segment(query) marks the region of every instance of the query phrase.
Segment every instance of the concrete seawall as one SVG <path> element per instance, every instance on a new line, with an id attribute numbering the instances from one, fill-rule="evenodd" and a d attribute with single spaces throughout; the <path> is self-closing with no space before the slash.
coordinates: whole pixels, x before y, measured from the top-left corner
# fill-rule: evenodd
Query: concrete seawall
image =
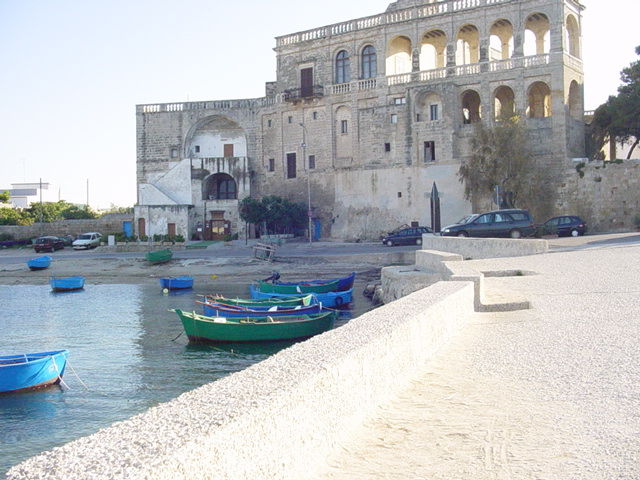
<path id="1" fill-rule="evenodd" d="M 340 328 L 295 345 L 248 369 L 197 389 L 130 419 L 30 459 L 12 468 L 8 474 L 8 479 L 175 479 L 179 478 L 254 479 L 308 479 L 324 462 L 326 457 L 351 430 L 362 422 L 377 406 L 390 398 L 413 378 L 417 368 L 433 357 L 463 325 L 474 309 L 474 286 L 467 282 L 441 282 L 358 317 Z"/>

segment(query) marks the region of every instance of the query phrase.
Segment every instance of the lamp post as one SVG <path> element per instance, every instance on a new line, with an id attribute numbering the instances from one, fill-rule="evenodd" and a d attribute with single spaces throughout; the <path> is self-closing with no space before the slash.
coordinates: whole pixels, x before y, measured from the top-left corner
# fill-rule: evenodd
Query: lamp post
<path id="1" fill-rule="evenodd" d="M 309 244 L 313 243 L 312 242 L 312 215 L 311 204 L 310 181 L 310 170 L 307 158 L 306 157 L 306 128 L 304 123 L 299 123 L 303 130 L 302 153 L 303 151 L 303 162 L 306 166 L 307 176 L 307 191 L 308 209 L 307 213 L 308 219 L 308 232 Z"/>

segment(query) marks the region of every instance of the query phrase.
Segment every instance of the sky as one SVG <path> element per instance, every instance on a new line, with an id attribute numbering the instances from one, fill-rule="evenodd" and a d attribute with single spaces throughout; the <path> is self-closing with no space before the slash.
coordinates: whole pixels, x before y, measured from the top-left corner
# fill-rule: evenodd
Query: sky
<path id="1" fill-rule="evenodd" d="M 135 108 L 136 104 L 263 97 L 265 82 L 276 80 L 275 41 L 273 37 L 383 12 L 391 0 L 323 0 L 321 8 L 306 8 L 314 4 L 290 0 L 227 2 L 200 0 L 0 0 L 0 189 L 9 188 L 11 183 L 47 181 L 53 187 L 45 193 L 45 200 L 87 203 L 96 208 L 133 205 L 136 200 L 136 139 Z M 637 0 L 581 0 L 586 7 L 583 19 L 583 54 L 585 73 L 585 108 L 590 111 L 602 103 L 620 86 L 620 70 L 636 60 L 635 48 L 640 42 L 637 32 Z"/>

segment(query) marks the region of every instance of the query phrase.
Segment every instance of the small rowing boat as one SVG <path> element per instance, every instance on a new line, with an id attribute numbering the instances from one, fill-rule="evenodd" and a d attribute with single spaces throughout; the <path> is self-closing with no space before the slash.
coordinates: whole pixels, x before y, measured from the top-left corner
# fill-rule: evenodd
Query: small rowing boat
<path id="1" fill-rule="evenodd" d="M 10 393 L 46 387 L 60 382 L 64 373 L 66 365 L 66 359 L 69 352 L 66 350 L 59 350 L 49 352 L 33 353 L 18 355 L 0 356 L 0 393 Z"/>
<path id="2" fill-rule="evenodd" d="M 85 278 L 81 276 L 75 276 L 73 277 L 51 277 L 50 284 L 52 291 L 57 292 L 63 292 L 70 291 L 79 290 L 84 288 Z"/>
<path id="3" fill-rule="evenodd" d="M 33 259 L 28 260 L 27 263 L 28 268 L 33 271 L 46 269 L 50 266 L 52 259 L 50 256 L 41 256 Z"/>

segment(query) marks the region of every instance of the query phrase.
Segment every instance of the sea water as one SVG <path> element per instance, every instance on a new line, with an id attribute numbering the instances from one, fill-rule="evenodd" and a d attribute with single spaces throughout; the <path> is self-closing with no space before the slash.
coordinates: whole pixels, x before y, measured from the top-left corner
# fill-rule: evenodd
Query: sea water
<path id="1" fill-rule="evenodd" d="M 199 294 L 210 293 L 197 289 L 176 293 L 163 294 L 159 286 L 113 285 L 88 285 L 82 291 L 52 294 L 48 286 L 0 286 L 0 355 L 17 354 L 64 349 L 70 350 L 64 384 L 33 392 L 0 395 L 0 478 L 4 476 L 9 467 L 41 452 L 93 433 L 117 421 L 124 420 L 162 402 L 166 402 L 185 392 L 245 368 L 289 346 L 293 342 L 272 342 L 260 344 L 197 345 L 189 344 L 176 314 L 167 310 L 171 308 L 202 311 L 195 302 Z M 354 309 L 343 313 L 337 323 L 336 328 L 372 307 L 370 301 L 362 297 L 363 279 L 354 286 Z M 247 296 L 245 284 L 227 284 L 221 294 L 228 296 Z"/>

